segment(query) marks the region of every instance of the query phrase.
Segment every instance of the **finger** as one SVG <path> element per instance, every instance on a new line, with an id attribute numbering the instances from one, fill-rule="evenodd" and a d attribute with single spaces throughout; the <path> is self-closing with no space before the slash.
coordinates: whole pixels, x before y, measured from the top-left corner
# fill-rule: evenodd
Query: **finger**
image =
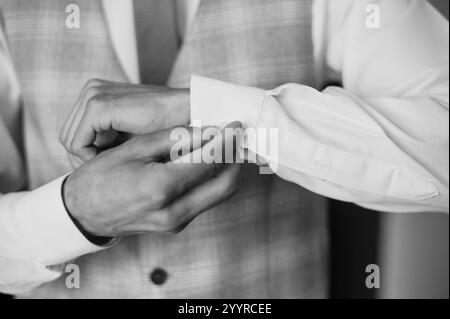
<path id="1" fill-rule="evenodd" d="M 129 92 L 131 88 L 135 91 L 144 91 L 148 90 L 149 86 L 139 86 L 132 84 L 93 79 L 87 82 L 82 89 L 78 98 L 73 107 L 71 112 L 67 118 L 65 122 L 64 126 L 60 134 L 60 139 L 61 143 L 66 144 L 65 141 L 68 140 L 70 133 L 74 128 L 72 127 L 78 125 L 74 124 L 76 117 L 76 115 L 81 107 L 88 101 L 92 94 L 88 94 L 90 89 L 98 87 L 103 87 L 107 91 L 113 91 L 117 93 L 125 93 Z"/>
<path id="2" fill-rule="evenodd" d="M 189 163 L 205 163 L 209 164 L 214 162 L 217 163 L 230 163 L 234 162 L 236 148 L 238 144 L 238 139 L 242 138 L 242 123 L 238 122 L 232 122 L 220 130 L 213 127 L 206 127 L 202 128 L 203 140 L 208 140 L 209 142 L 202 146 L 202 149 L 198 149 L 191 154 L 190 152 L 177 158 L 171 158 L 172 162 L 176 164 Z M 209 133 L 211 129 L 213 129 L 212 133 Z"/>
<path id="3" fill-rule="evenodd" d="M 167 180 L 167 189 L 171 189 L 171 198 L 176 198 L 190 189 L 211 178 L 216 176 L 222 170 L 225 163 L 232 163 L 235 155 L 233 147 L 226 149 L 225 144 L 234 144 L 235 140 L 235 135 L 231 134 L 233 130 L 240 127 L 240 123 L 235 123 L 225 127 L 232 131 L 221 130 L 217 131 L 221 134 L 216 134 L 212 140 L 206 143 L 200 148 L 189 154 L 182 157 L 181 161 L 169 162 L 161 169 L 167 170 L 166 174 L 170 176 Z"/>
<path id="4" fill-rule="evenodd" d="M 173 231 L 179 231 L 183 228 L 200 214 L 230 198 L 233 194 L 237 185 L 237 179 L 239 174 L 240 168 L 239 164 L 229 164 L 215 178 L 211 179 L 191 190 L 183 196 L 171 204 L 167 209 L 167 213 L 172 217 L 168 219 L 173 220 L 174 224 L 180 226 Z"/>
<path id="5" fill-rule="evenodd" d="M 223 133 L 221 149 L 221 152 L 218 152 L 218 154 L 214 154 L 216 159 L 221 159 L 223 163 L 237 163 L 237 149 L 240 144 L 240 141 L 243 136 L 242 126 L 241 122 L 236 121 L 230 123 L 223 128 L 221 132 Z M 214 152 L 215 150 L 213 147 L 209 152 Z M 218 144 L 217 147 L 221 147 Z M 209 150 L 204 150 L 207 152 Z"/>
<path id="6" fill-rule="evenodd" d="M 71 125 L 74 116 L 77 111 L 78 107 L 82 97 L 80 96 L 79 96 L 72 109 L 70 113 L 66 119 L 64 123 L 63 127 L 60 133 L 59 138 L 60 142 L 64 145 L 68 135 Z"/>
<path id="7" fill-rule="evenodd" d="M 70 147 L 70 151 L 85 161 L 89 160 L 93 157 L 100 151 L 99 146 L 96 142 L 101 135 L 108 131 L 115 132 L 117 137 L 118 132 L 125 132 L 131 134 L 137 134 L 142 133 L 142 129 L 148 129 L 147 119 L 152 117 L 156 118 L 158 114 L 151 114 L 150 108 L 130 108 L 123 106 L 119 106 L 114 102 L 109 104 L 104 96 L 99 100 L 90 100 L 88 104 L 73 136 Z M 120 90 L 116 90 L 116 94 L 120 93 Z"/>
<path id="8" fill-rule="evenodd" d="M 68 136 L 75 116 L 85 96 L 86 92 L 91 85 L 92 85 L 93 81 L 88 81 L 83 87 L 70 113 L 65 122 L 63 130 L 61 132 L 60 136 L 60 140 L 64 146 Z"/>
<path id="9" fill-rule="evenodd" d="M 66 138 L 64 142 L 64 145 L 68 151 L 70 151 L 70 147 L 72 143 L 75 133 L 84 114 L 89 101 L 99 93 L 99 88 L 104 82 L 100 80 L 92 80 L 89 81 L 81 94 L 81 98 L 77 107 L 70 121 L 69 127 L 68 129 Z"/>
<path id="10" fill-rule="evenodd" d="M 84 113 L 73 136 L 70 146 L 70 152 L 85 161 L 87 161 L 94 157 L 98 153 L 98 149 L 95 143 L 98 135 L 102 134 L 110 129 L 112 108 L 102 108 L 100 103 L 87 109 L 85 109 Z"/>
<path id="11" fill-rule="evenodd" d="M 64 144 L 66 140 L 69 145 L 71 144 L 74 137 L 71 136 L 78 127 L 80 119 L 77 115 L 81 111 L 85 112 L 88 101 L 100 90 L 94 90 L 97 88 L 101 88 L 102 94 L 126 95 L 132 92 L 136 94 L 140 92 L 148 92 L 151 86 L 143 85 L 137 85 L 128 83 L 112 82 L 101 80 L 91 80 L 83 88 L 79 98 L 75 104 L 78 107 L 74 107 L 65 125 L 60 137 Z M 127 120 L 131 123 L 141 120 L 146 117 L 131 112 L 129 113 L 125 112 L 114 119 L 119 120 L 123 117 L 126 119 L 127 115 L 132 114 L 132 119 Z M 159 93 L 162 88 L 158 88 Z M 127 105 L 122 105 L 120 109 Z M 129 132 L 132 133 L 139 133 L 137 132 Z M 111 123 L 115 123 L 112 120 Z M 117 121 L 120 123 L 123 121 Z M 127 123 L 126 120 L 123 122 Z"/>
<path id="12" fill-rule="evenodd" d="M 238 130 L 241 129 L 241 122 L 234 122 L 227 125 L 222 131 L 215 128 L 212 134 L 208 133 L 212 127 L 202 128 L 203 140 L 207 140 L 205 137 L 208 137 L 208 142 L 204 143 L 201 148 L 195 150 L 176 159 L 171 158 L 172 162 L 167 165 L 173 165 L 173 169 L 182 171 L 191 172 L 192 167 L 184 164 L 203 164 L 198 166 L 200 167 L 211 164 L 215 164 L 232 163 L 235 156 L 235 150 L 237 143 L 236 138 L 240 138 L 241 134 Z"/>
<path id="13" fill-rule="evenodd" d="M 85 112 L 87 105 L 89 101 L 92 97 L 85 94 L 79 104 L 76 108 L 76 111 L 73 116 L 70 122 L 69 127 L 66 138 L 64 142 L 64 145 L 69 152 L 72 144 L 73 138 L 81 120 Z"/>
<path id="14" fill-rule="evenodd" d="M 138 135 L 120 146 L 133 158 L 146 158 L 150 159 L 158 158 L 165 159 L 174 156 L 180 149 L 188 153 L 199 148 L 209 140 L 203 136 L 204 129 L 180 126 L 148 134 Z M 216 133 L 218 130 L 216 127 L 215 129 Z"/>
<path id="15" fill-rule="evenodd" d="M 70 153 L 67 153 L 67 156 L 70 164 L 72 168 L 72 169 L 76 169 L 80 167 L 80 166 L 85 162 L 81 160 L 81 159 Z"/>
<path id="16" fill-rule="evenodd" d="M 97 135 L 94 143 L 96 146 L 99 152 L 103 151 L 107 149 L 115 147 L 121 144 L 125 141 L 131 138 L 131 136 L 127 138 L 127 134 L 122 133 L 122 134 L 114 130 L 109 130 L 105 132 Z"/>
<path id="17" fill-rule="evenodd" d="M 92 79 L 92 80 L 87 81 L 84 86 L 83 86 L 77 99 L 69 115 L 66 120 L 63 128 L 60 134 L 60 141 L 64 144 L 66 139 L 67 139 L 74 120 L 75 115 L 77 114 L 78 110 L 85 98 L 90 88 L 95 87 L 101 86 L 104 82 L 105 81 Z"/>

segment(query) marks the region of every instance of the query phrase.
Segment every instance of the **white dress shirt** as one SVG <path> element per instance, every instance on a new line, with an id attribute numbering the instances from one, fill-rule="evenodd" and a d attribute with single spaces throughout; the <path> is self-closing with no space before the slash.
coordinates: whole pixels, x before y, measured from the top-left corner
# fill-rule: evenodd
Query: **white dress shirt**
<path id="1" fill-rule="evenodd" d="M 390 212 L 448 212 L 449 202 L 448 184 L 449 180 L 449 63 L 449 23 L 424 0 L 402 1 L 383 0 L 377 1 L 381 13 L 380 28 L 370 28 L 366 25 L 368 0 L 314 0 L 313 35 L 318 86 L 329 80 L 341 80 L 344 88 L 330 87 L 321 92 L 309 87 L 297 84 L 287 84 L 269 91 L 244 87 L 196 76 L 192 76 L 191 95 L 191 119 L 206 125 L 215 125 L 238 120 L 246 127 L 279 129 L 279 146 L 277 158 L 266 158 L 273 168 L 276 164 L 279 176 L 325 196 L 352 202 L 372 209 Z M 0 195 L 0 292 L 18 293 L 55 279 L 61 274 L 61 267 L 56 266 L 82 255 L 104 249 L 88 242 L 71 222 L 61 202 L 61 178 L 34 191 Z M 131 0 L 104 1 L 104 8 L 116 53 L 131 82 L 138 82 L 138 74 Z M 19 98 L 17 86 L 8 56 L 5 41 L 0 32 L 0 103 L 12 103 Z M 180 35 L 184 35 L 194 17 L 199 1 L 179 0 Z M 0 169 L 8 166 L 8 155 L 1 152 L 3 143 L 0 139 Z M 257 140 L 249 140 L 245 147 L 257 153 Z"/>

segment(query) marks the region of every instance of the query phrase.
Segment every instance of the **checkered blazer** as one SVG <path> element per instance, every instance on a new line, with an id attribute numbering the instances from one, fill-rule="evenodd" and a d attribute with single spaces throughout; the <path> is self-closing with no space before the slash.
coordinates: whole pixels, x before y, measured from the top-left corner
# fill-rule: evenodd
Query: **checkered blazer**
<path id="1" fill-rule="evenodd" d="M 265 298 L 317 298 L 327 296 L 327 250 L 326 203 L 325 199 L 275 176 L 262 176 L 254 166 L 246 165 L 242 172 L 238 190 L 233 199 L 201 215 L 186 230 L 175 236 L 152 234 L 124 239 L 113 248 L 94 254 L 81 257 L 74 262 L 80 266 L 81 284 L 80 289 L 68 289 L 65 285 L 65 276 L 32 292 L 28 297 L 47 298 Z M 23 129 L 29 189 L 33 189 L 68 172 L 70 168 L 65 151 L 58 141 L 58 134 L 82 87 L 88 79 L 97 78 L 119 81 L 128 81 L 112 47 L 100 0 L 0 0 L 0 5 L 3 11 L 10 48 L 23 96 Z M 288 82 L 313 85 L 313 51 L 311 35 L 311 0 L 203 0 L 193 24 L 190 28 L 177 58 L 168 85 L 175 87 L 188 87 L 191 74 L 196 74 L 240 84 L 269 88 Z M 81 11 L 82 27 L 78 30 L 65 28 L 65 7 L 70 3 L 79 4 Z M 155 268 L 164 268 L 168 279 L 161 285 L 155 285 L 149 277 Z"/>

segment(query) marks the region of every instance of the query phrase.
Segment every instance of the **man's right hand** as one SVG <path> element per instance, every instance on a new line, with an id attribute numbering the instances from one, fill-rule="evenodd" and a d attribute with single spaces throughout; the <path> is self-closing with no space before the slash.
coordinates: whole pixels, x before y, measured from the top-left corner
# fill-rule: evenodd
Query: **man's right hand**
<path id="1" fill-rule="evenodd" d="M 84 164 L 68 177 L 64 187 L 64 198 L 68 209 L 73 217 L 80 223 L 84 230 L 95 236 L 110 237 L 120 237 L 150 232 L 175 233 L 181 230 L 199 214 L 229 198 L 235 190 L 239 168 L 237 164 L 224 165 L 215 163 L 211 164 L 177 164 L 167 160 L 175 141 L 170 140 L 170 129 L 150 134 L 137 136 L 117 147 L 103 152 Z M 201 139 L 201 131 L 195 128 L 192 132 L 192 139 Z M 196 151 L 203 152 L 208 144 L 224 142 L 213 140 Z"/>
<path id="2" fill-rule="evenodd" d="M 121 83 L 99 80 L 90 80 L 86 84 L 81 93 L 60 134 L 60 140 L 68 152 L 70 161 L 73 167 L 78 167 L 84 162 L 91 159 L 104 149 L 109 148 L 120 143 L 131 135 L 145 134 L 154 132 L 178 125 L 188 125 L 190 121 L 190 95 L 189 90 L 164 87 Z"/>

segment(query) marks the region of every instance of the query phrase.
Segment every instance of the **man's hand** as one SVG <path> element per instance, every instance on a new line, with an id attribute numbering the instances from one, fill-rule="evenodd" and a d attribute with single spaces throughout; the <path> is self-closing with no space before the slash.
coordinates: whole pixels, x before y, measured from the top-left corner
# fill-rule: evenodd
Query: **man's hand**
<path id="1" fill-rule="evenodd" d="M 70 159 L 75 168 L 94 157 L 100 150 L 116 145 L 123 132 L 132 135 L 149 133 L 179 125 L 188 125 L 190 120 L 189 95 L 189 90 L 173 89 L 162 87 L 118 83 L 99 80 L 91 80 L 84 87 L 60 134 L 60 139 L 67 151 L 71 154 Z"/>
<path id="2" fill-rule="evenodd" d="M 125 236 L 149 232 L 175 233 L 181 230 L 199 214 L 229 198 L 235 189 L 239 168 L 237 164 L 224 165 L 220 164 L 177 164 L 167 160 L 175 143 L 179 146 L 179 141 L 170 140 L 170 129 L 151 134 L 138 135 L 117 147 L 103 152 L 83 165 L 67 178 L 64 188 L 64 197 L 68 210 L 87 232 L 93 235 L 105 237 Z M 210 152 L 212 148 L 221 147 L 224 142 L 223 138 L 215 138 L 193 152 Z M 202 146 L 201 129 L 192 129 L 192 140 L 186 146 L 188 150 L 194 145 Z"/>

